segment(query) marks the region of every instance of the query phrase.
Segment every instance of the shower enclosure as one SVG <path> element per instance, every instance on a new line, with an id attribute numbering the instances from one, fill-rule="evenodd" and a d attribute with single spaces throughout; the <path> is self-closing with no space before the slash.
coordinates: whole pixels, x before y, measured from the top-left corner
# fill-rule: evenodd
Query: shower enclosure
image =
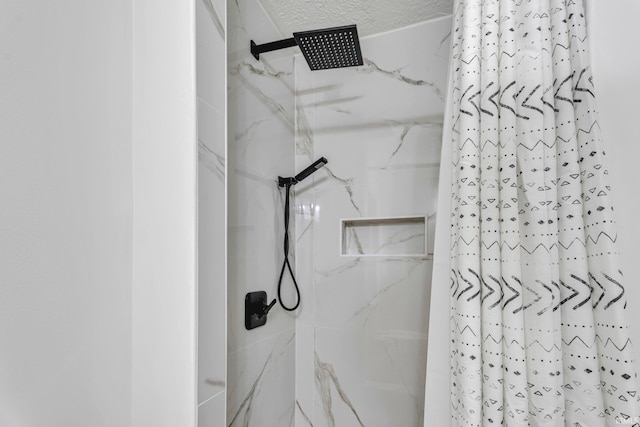
<path id="1" fill-rule="evenodd" d="M 228 212 L 227 425 L 283 426 L 388 425 L 419 426 L 423 423 L 424 386 L 434 230 L 451 21 L 447 16 L 378 35 L 359 34 L 363 63 L 360 67 L 314 71 L 296 48 L 260 54 L 257 62 L 249 49 L 252 40 L 259 44 L 283 38 L 267 14 L 255 1 L 241 0 L 227 3 L 228 89 L 228 113 L 227 168 Z M 246 331 L 244 321 L 245 294 L 265 290 L 268 302 L 275 298 L 283 262 L 282 245 L 285 190 L 278 186 L 278 176 L 292 176 L 322 156 L 329 160 L 325 166 L 291 189 L 290 256 L 301 294 L 301 305 L 291 314 L 277 305 L 269 311 L 266 325 Z M 291 278 L 285 273 L 282 285 L 282 300 L 289 307 L 298 300 Z M 350 24 L 348 17 L 333 26 Z"/>

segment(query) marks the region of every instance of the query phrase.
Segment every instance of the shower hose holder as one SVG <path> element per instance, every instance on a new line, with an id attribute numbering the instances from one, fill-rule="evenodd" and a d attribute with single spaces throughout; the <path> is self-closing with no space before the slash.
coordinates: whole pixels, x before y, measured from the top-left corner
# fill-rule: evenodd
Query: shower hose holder
<path id="1" fill-rule="evenodd" d="M 298 182 L 295 177 L 280 177 L 279 175 L 278 179 L 278 183 L 279 187 L 283 187 L 290 186 L 297 184 Z"/>

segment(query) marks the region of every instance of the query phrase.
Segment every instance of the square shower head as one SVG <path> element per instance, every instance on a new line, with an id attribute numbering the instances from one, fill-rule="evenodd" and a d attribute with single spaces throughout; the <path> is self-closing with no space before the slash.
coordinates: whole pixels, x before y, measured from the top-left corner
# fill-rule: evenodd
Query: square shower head
<path id="1" fill-rule="evenodd" d="M 311 70 L 318 70 L 347 67 L 363 65 L 363 61 L 359 41 L 356 25 L 345 26 L 318 30 L 298 32 L 293 33 L 293 37 L 301 50 Z"/>

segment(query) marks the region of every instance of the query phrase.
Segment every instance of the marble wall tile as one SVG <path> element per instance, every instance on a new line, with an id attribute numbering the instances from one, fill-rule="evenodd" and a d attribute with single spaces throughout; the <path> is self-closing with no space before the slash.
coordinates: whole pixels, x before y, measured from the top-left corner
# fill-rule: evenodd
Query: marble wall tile
<path id="1" fill-rule="evenodd" d="M 199 220 L 198 227 L 198 338 L 198 402 L 202 403 L 224 389 L 226 361 L 226 312 L 225 307 L 226 295 L 225 264 L 226 266 L 225 223 L 226 208 L 225 199 L 225 147 L 224 116 L 204 101 L 198 101 L 198 216 Z"/>
<path id="2" fill-rule="evenodd" d="M 285 427 L 294 425 L 294 403 L 295 330 L 291 329 L 258 342 L 248 347 L 229 354 L 228 371 L 229 375 L 227 411 L 227 425 L 231 427 L 244 426 L 267 427 Z"/>
<path id="3" fill-rule="evenodd" d="M 201 404 L 198 408 L 198 427 L 226 427 L 225 418 L 225 402 L 226 398 L 225 393 L 220 393 Z"/>
<path id="4" fill-rule="evenodd" d="M 313 325 L 314 303 L 314 252 L 310 250 L 296 251 L 295 265 L 297 277 L 301 295 L 301 302 L 296 319 L 296 371 L 295 426 L 313 426 L 314 410 L 314 381 L 312 373 L 314 368 L 314 329 Z M 296 185 L 295 212 L 296 229 L 295 240 L 295 247 L 310 248 L 313 243 L 315 224 L 319 219 L 319 212 L 316 208 L 315 201 L 315 193 L 312 188 L 316 173 L 300 184 Z M 312 151 L 295 157 L 300 160 L 298 164 L 298 170 L 312 162 Z"/>
<path id="5" fill-rule="evenodd" d="M 216 28 L 222 39 L 226 38 L 225 30 L 226 22 L 226 0 L 202 0 L 203 5 L 206 7 L 207 11 L 212 22 Z"/>
<path id="6" fill-rule="evenodd" d="M 225 34 L 222 25 L 224 15 L 219 14 L 213 7 L 211 0 L 198 0 L 195 3 L 196 9 L 196 80 L 198 97 L 204 100 L 224 114 L 225 108 L 225 66 L 226 62 L 223 60 L 225 51 Z"/>
<path id="7" fill-rule="evenodd" d="M 225 158 L 226 154 L 225 131 L 225 118 L 224 113 L 219 111 L 202 99 L 198 99 L 198 140 L 199 160 L 204 168 L 208 170 L 216 180 L 224 184 L 225 178 Z M 224 196 L 224 186 L 222 195 Z M 224 197 L 218 200 L 222 201 Z"/>
<path id="8" fill-rule="evenodd" d="M 260 62 L 250 55 L 249 47 L 251 38 L 260 44 L 282 38 L 256 0 L 229 0 L 227 4 L 228 92 L 228 246 L 228 311 L 227 344 L 228 360 L 227 381 L 228 385 L 227 426 L 285 427 L 294 424 L 295 386 L 295 316 L 277 305 L 270 311 L 266 325 L 249 331 L 244 327 L 244 303 L 246 292 L 266 291 L 269 300 L 276 298 L 278 278 L 283 260 L 284 214 L 285 193 L 277 184 L 277 177 L 294 175 L 295 136 L 294 75 L 292 51 L 283 56 L 277 53 L 261 55 Z M 283 282 L 283 299 L 292 306 L 294 293 L 291 280 L 287 273 Z M 295 238 L 296 227 L 292 219 L 289 232 Z M 293 247 L 289 258 L 295 263 Z"/>
<path id="9" fill-rule="evenodd" d="M 315 326 L 338 327 L 363 331 L 392 325 L 403 330 L 424 330 L 427 324 L 430 262 L 419 258 L 411 257 L 400 257 L 377 259 L 364 257 L 346 261 L 329 275 L 319 270 L 315 283 Z M 387 306 L 392 306 L 400 303 L 395 309 L 386 310 Z"/>
<path id="10" fill-rule="evenodd" d="M 258 1 L 254 0 L 227 0 L 227 31 L 229 35 L 228 40 L 229 64 L 251 58 L 253 59 L 250 53 L 250 41 L 254 40 L 257 44 L 261 44 L 278 40 L 284 38 L 282 34 L 277 30 Z M 289 50 L 281 51 L 271 52 L 261 56 L 261 60 L 266 59 L 272 59 L 276 57 L 286 57 L 291 58 L 293 52 Z"/>
<path id="11" fill-rule="evenodd" d="M 230 65 L 229 120 L 229 190 L 228 194 L 229 208 L 228 224 L 229 228 L 229 351 L 237 350 L 293 325 L 293 317 L 277 307 L 269 315 L 268 323 L 263 327 L 250 331 L 244 330 L 244 299 L 247 292 L 265 290 L 271 300 L 276 297 L 277 281 L 283 259 L 284 211 L 285 191 L 277 186 L 277 176 L 292 176 L 294 167 L 293 96 L 284 82 L 293 85 L 293 60 L 289 58 L 274 61 L 272 66 L 282 70 L 282 76 L 288 76 L 288 80 L 254 72 L 248 66 L 235 73 L 236 68 Z M 287 275 L 283 288 L 283 297 L 292 297 L 290 280 Z M 295 225 L 292 220 L 290 231 L 294 237 Z"/>
<path id="12" fill-rule="evenodd" d="M 296 324 L 296 342 L 295 346 L 296 360 L 295 380 L 296 384 L 295 403 L 295 426 L 313 426 L 313 419 L 315 419 L 315 412 L 314 401 L 315 397 L 314 374 L 315 359 L 314 355 L 315 349 L 315 337 L 314 326 L 308 322 L 302 322 L 298 321 Z M 303 294 L 307 300 L 310 294 Z M 311 312 L 308 308 L 306 311 Z"/>
<path id="13" fill-rule="evenodd" d="M 313 241 L 314 225 L 318 218 L 318 213 L 315 203 L 315 195 L 313 191 L 298 191 L 298 186 L 304 184 L 298 184 L 295 189 L 295 211 L 291 213 L 295 221 L 295 233 L 292 237 L 292 242 L 295 247 L 308 247 Z M 296 325 L 311 325 L 313 320 L 313 276 L 314 256 L 313 252 L 309 250 L 295 253 L 295 265 L 297 281 L 302 295 L 301 302 L 296 318 Z M 313 174 L 308 180 L 312 182 Z"/>
<path id="14" fill-rule="evenodd" d="M 296 165 L 299 170 L 316 157 L 325 156 L 330 163 L 314 175 L 312 183 L 296 187 L 297 265 L 302 274 L 311 275 L 303 297 L 313 298 L 313 306 L 306 306 L 297 327 L 296 420 L 300 425 L 327 426 L 417 426 L 422 425 L 430 287 L 432 263 L 430 256 L 346 256 L 342 254 L 341 219 L 423 216 L 431 219 L 425 226 L 431 231 L 436 207 L 447 69 L 450 19 L 443 19 L 362 40 L 365 66 L 350 69 L 310 72 L 300 57 L 296 57 Z M 427 239 L 427 253 L 432 247 L 431 239 Z M 308 359 L 313 355 L 313 367 Z"/>
<path id="15" fill-rule="evenodd" d="M 395 331 L 373 334 L 364 334 L 360 331 L 330 328 L 316 328 L 315 335 L 315 415 L 313 425 L 319 427 L 333 427 L 342 425 L 376 427 L 401 426 L 422 426 L 422 407 L 424 400 L 424 363 L 419 363 L 426 352 L 426 339 L 424 335 Z"/>
<path id="16" fill-rule="evenodd" d="M 216 10 L 210 0 L 196 0 L 196 56 L 197 100 L 198 176 L 198 405 L 198 426 L 221 426 L 225 425 L 226 341 L 226 145 L 225 38 L 221 9 Z"/>

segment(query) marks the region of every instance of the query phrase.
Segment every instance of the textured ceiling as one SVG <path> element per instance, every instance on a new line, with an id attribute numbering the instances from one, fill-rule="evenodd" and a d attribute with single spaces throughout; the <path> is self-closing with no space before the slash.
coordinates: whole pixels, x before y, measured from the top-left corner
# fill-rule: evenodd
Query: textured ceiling
<path id="1" fill-rule="evenodd" d="M 453 0 L 258 0 L 282 34 L 288 38 L 292 32 L 325 28 L 357 23 L 359 36 L 362 37 L 404 27 L 413 24 L 452 14 Z"/>

